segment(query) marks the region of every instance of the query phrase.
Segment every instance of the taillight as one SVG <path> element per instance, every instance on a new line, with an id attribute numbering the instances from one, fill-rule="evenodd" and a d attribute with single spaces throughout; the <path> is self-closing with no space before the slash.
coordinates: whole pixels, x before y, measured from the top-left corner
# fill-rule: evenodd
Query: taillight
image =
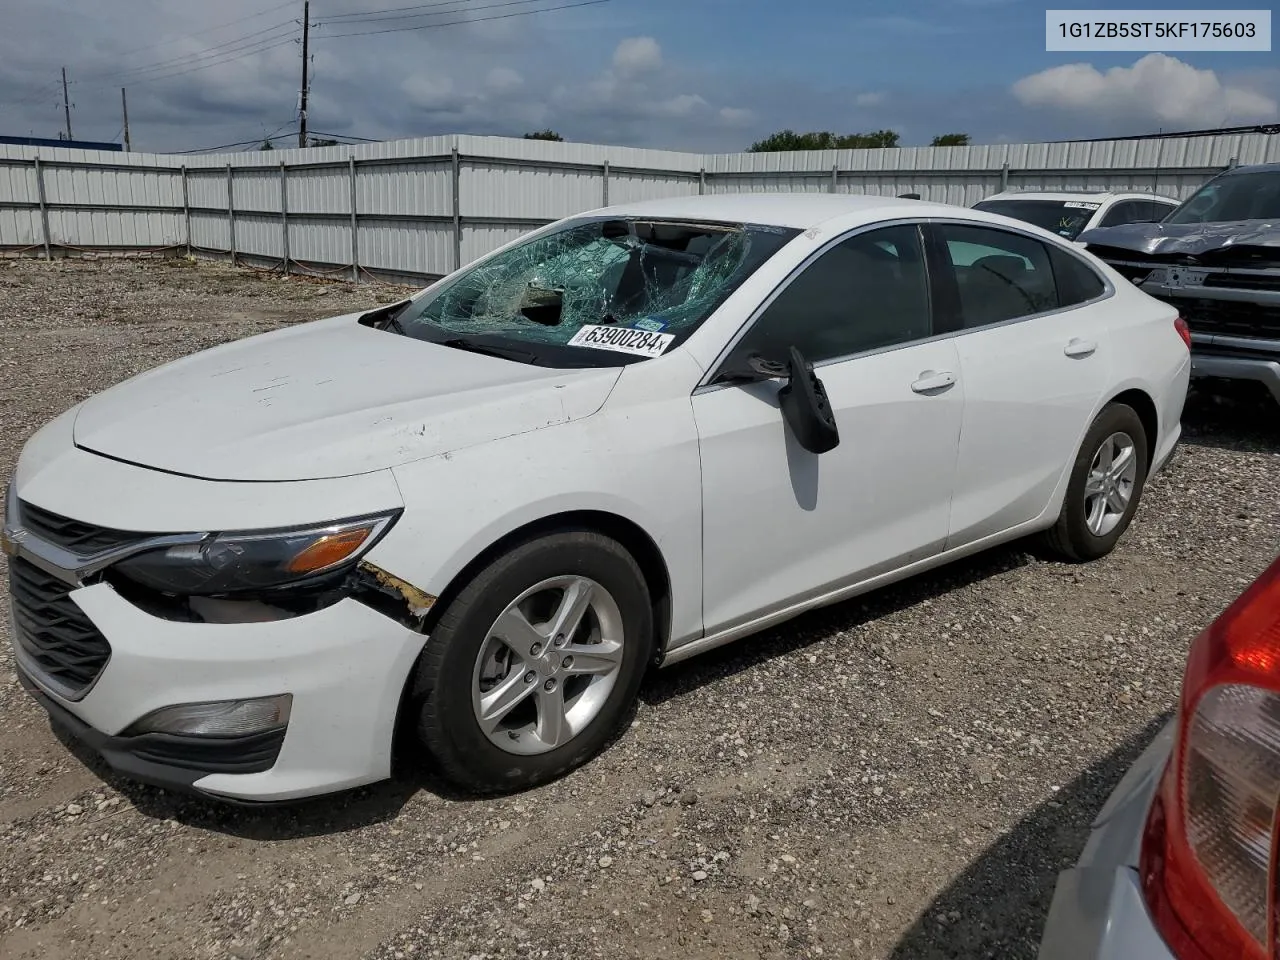
<path id="1" fill-rule="evenodd" d="M 1175 329 L 1186 345 L 1189 351 L 1192 345 L 1191 334 L 1189 326 L 1185 319 L 1180 315 L 1175 318 L 1174 323 Z"/>
<path id="2" fill-rule="evenodd" d="M 1177 724 L 1177 741 L 1149 819 L 1143 845 L 1141 873 L 1148 906 L 1167 943 L 1180 960 L 1264 960 L 1277 954 L 1275 876 L 1278 802 L 1280 798 L 1280 560 L 1274 564 L 1193 642 L 1186 669 Z"/>

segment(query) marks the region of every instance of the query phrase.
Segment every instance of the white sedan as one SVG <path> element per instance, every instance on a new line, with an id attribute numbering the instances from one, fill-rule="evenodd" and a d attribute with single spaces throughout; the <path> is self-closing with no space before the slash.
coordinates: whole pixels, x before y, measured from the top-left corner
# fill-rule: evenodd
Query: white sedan
<path id="1" fill-rule="evenodd" d="M 965 208 L 865 196 L 722 195 L 637 203 L 574 216 L 525 236 L 395 306 L 293 327 L 201 352 L 113 387 L 58 416 L 26 444 L 8 492 L 5 524 L 18 676 L 55 721 L 129 777 L 233 800 L 282 801 L 386 779 L 398 730 L 417 738 L 447 777 L 476 792 L 523 788 L 571 770 L 599 751 L 624 719 L 650 664 L 671 664 L 792 617 L 1011 539 L 1040 533 L 1062 557 L 1080 562 L 1108 554 L 1131 521 L 1147 479 L 1174 451 L 1188 379 L 1188 332 L 1177 315 L 1068 242 L 1021 222 Z"/>

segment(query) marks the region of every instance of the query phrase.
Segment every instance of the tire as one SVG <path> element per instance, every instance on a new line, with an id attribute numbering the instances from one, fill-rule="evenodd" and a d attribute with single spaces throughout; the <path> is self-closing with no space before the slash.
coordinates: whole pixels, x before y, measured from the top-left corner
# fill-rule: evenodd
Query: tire
<path id="1" fill-rule="evenodd" d="M 1083 562 L 1098 559 L 1110 553 L 1131 522 L 1138 507 L 1145 484 L 1148 466 L 1148 440 L 1141 419 L 1130 406 L 1114 402 L 1100 412 L 1087 432 L 1073 465 L 1061 513 L 1056 524 L 1044 534 L 1045 546 L 1059 558 L 1073 562 Z M 1123 477 L 1113 486 L 1122 492 L 1126 486 L 1129 494 L 1123 511 L 1114 510 L 1114 500 L 1103 512 L 1104 520 L 1099 526 L 1096 513 L 1088 507 L 1096 504 L 1097 496 L 1086 497 L 1086 486 L 1100 456 L 1105 457 L 1102 447 L 1116 437 L 1126 438 L 1131 442 L 1133 463 L 1131 477 L 1126 484 Z M 1094 526 L 1089 525 L 1091 515 L 1095 520 Z"/>
<path id="2" fill-rule="evenodd" d="M 410 718 L 418 738 L 442 773 L 458 786 L 472 793 L 499 793 L 524 789 L 557 778 L 588 761 L 606 745 L 628 714 L 654 650 L 654 623 L 651 599 L 642 572 L 632 556 L 617 541 L 590 531 L 557 532 L 520 544 L 484 567 L 446 607 L 429 639 L 413 678 Z M 579 607 L 583 610 L 577 631 L 560 641 L 551 629 L 554 619 Z M 565 704 L 559 730 L 553 722 L 557 704 Z M 532 589 L 532 596 L 511 607 Z M 487 730 L 480 718 L 488 711 Z"/>

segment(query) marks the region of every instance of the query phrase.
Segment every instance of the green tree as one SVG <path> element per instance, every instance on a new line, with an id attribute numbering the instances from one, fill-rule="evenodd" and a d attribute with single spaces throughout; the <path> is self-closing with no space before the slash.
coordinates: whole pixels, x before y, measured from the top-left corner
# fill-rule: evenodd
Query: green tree
<path id="1" fill-rule="evenodd" d="M 261 151 L 267 151 L 275 149 L 273 145 L 270 140 L 264 140 L 261 145 L 259 149 Z"/>
<path id="2" fill-rule="evenodd" d="M 748 152 L 775 152 L 805 150 L 887 148 L 897 147 L 900 137 L 895 131 L 885 130 L 863 133 L 838 134 L 831 131 L 815 131 L 799 133 L 787 128 L 754 143 L 748 148 Z"/>
<path id="3" fill-rule="evenodd" d="M 523 139 L 563 142 L 564 138 L 554 130 L 547 129 L 546 130 L 524 133 Z"/>
<path id="4" fill-rule="evenodd" d="M 963 133 L 949 133 L 940 135 L 934 137 L 930 145 L 936 147 L 949 146 L 966 146 L 971 144 L 970 135 Z"/>

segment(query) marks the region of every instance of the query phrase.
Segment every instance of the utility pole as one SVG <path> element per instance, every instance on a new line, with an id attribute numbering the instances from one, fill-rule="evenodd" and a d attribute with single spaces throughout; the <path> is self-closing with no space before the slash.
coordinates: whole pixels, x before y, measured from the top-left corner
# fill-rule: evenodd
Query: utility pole
<path id="1" fill-rule="evenodd" d="M 70 109 L 68 93 L 68 89 L 65 66 L 62 69 L 62 85 L 64 97 L 64 111 L 66 127 L 66 138 L 69 142 L 72 138 L 72 131 L 70 115 Z"/>
<path id="2" fill-rule="evenodd" d="M 302 24 L 302 74 L 299 105 L 299 147 L 305 148 L 307 144 L 308 73 L 309 45 L 309 0 L 304 0 L 304 14 Z"/>
<path id="3" fill-rule="evenodd" d="M 123 134 L 124 148 L 125 152 L 131 152 L 131 146 L 127 108 L 126 89 L 121 87 L 123 119 Z"/>

